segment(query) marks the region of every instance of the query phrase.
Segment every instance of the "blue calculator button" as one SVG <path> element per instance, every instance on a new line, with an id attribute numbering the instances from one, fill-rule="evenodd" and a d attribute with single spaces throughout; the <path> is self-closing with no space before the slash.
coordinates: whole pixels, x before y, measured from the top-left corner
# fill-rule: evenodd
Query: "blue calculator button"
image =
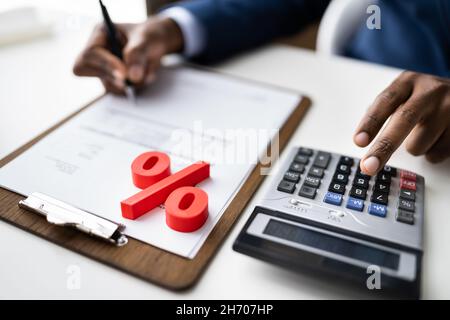
<path id="1" fill-rule="evenodd" d="M 350 209 L 359 211 L 363 211 L 364 205 L 364 201 L 362 200 L 351 197 L 349 197 L 346 207 Z"/>
<path id="2" fill-rule="evenodd" d="M 385 205 L 375 204 L 376 203 L 371 203 L 369 207 L 369 214 L 375 215 L 381 217 L 385 217 L 387 212 L 387 208 Z"/>
<path id="3" fill-rule="evenodd" d="M 327 203 L 335 205 L 340 206 L 342 202 L 342 195 L 340 194 L 335 193 L 331 192 L 327 192 L 325 195 L 324 199 L 323 201 Z"/>

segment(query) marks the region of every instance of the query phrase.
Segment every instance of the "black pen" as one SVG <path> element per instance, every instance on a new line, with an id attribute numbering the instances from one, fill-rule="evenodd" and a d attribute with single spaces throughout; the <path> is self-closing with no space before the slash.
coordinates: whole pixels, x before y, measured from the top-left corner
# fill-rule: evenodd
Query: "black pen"
<path id="1" fill-rule="evenodd" d="M 123 60 L 123 56 L 117 35 L 117 31 L 114 24 L 111 19 L 106 8 L 103 4 L 101 0 L 99 0 L 100 5 L 102 13 L 104 20 L 105 27 L 107 31 L 108 35 L 108 40 L 110 47 L 111 53 L 112 53 L 121 60 Z M 125 91 L 128 98 L 133 104 L 136 104 L 136 97 L 134 89 L 132 83 L 127 79 L 125 83 Z"/>

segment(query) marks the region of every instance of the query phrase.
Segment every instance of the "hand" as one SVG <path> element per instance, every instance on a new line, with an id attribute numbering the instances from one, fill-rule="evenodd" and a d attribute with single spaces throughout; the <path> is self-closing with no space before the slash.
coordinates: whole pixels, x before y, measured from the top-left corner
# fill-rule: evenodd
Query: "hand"
<path id="1" fill-rule="evenodd" d="M 386 121 L 390 118 L 386 125 L 361 161 L 361 169 L 363 173 L 374 175 L 383 167 L 393 153 L 407 137 L 406 148 L 412 155 L 425 155 L 428 160 L 434 163 L 443 161 L 450 156 L 450 80 L 433 76 L 411 72 L 403 72 L 398 78 L 377 97 L 362 119 L 354 135 L 354 142 L 361 147 L 367 146 L 375 137 Z"/>
<path id="2" fill-rule="evenodd" d="M 86 47 L 79 55 L 73 68 L 73 72 L 79 76 L 91 76 L 100 78 L 106 90 L 118 94 L 124 93 L 126 79 L 132 82 L 135 86 L 139 87 L 147 83 L 154 81 L 162 57 L 166 54 L 181 51 L 183 46 L 183 40 L 181 31 L 173 20 L 166 18 L 152 18 L 141 24 L 116 24 L 119 41 L 123 50 L 123 62 L 108 50 L 108 38 L 106 30 L 103 24 L 98 25 L 94 30 Z"/>

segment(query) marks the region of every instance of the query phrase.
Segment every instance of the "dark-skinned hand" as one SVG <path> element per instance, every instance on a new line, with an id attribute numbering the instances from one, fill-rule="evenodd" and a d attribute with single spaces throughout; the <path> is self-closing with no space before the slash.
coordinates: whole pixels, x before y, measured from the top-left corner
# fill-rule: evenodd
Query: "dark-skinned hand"
<path id="1" fill-rule="evenodd" d="M 109 49 L 107 32 L 103 24 L 99 24 L 94 30 L 85 48 L 79 55 L 73 68 L 75 75 L 98 77 L 102 82 L 107 91 L 118 94 L 123 94 L 125 89 L 125 79 L 129 80 L 138 88 L 143 85 L 154 81 L 162 57 L 166 54 L 181 51 L 183 46 L 183 40 L 181 31 L 175 22 L 168 18 L 155 17 L 139 24 L 116 24 L 119 41 L 122 47 L 123 61 L 112 54 Z"/>
<path id="2" fill-rule="evenodd" d="M 434 76 L 406 71 L 391 83 L 384 91 L 379 94 L 360 122 L 354 136 L 354 142 L 361 147 L 366 147 L 375 139 L 369 150 L 361 161 L 361 169 L 364 174 L 374 175 L 384 166 L 393 153 L 402 143 L 406 138 L 406 148 L 413 155 L 423 155 L 432 163 L 441 162 L 450 156 L 450 80 Z M 386 122 L 386 126 L 382 128 Z"/>

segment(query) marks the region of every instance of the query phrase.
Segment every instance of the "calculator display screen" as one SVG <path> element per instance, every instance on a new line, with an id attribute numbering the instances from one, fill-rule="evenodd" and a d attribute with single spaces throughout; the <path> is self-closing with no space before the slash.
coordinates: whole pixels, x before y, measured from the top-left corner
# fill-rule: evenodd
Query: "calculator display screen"
<path id="1" fill-rule="evenodd" d="M 389 268 L 394 270 L 398 269 L 400 255 L 394 253 L 382 250 L 345 239 L 339 238 L 326 234 L 279 221 L 271 219 L 265 228 L 263 233 L 269 235 L 287 240 L 311 247 L 326 251 L 380 266 Z"/>

